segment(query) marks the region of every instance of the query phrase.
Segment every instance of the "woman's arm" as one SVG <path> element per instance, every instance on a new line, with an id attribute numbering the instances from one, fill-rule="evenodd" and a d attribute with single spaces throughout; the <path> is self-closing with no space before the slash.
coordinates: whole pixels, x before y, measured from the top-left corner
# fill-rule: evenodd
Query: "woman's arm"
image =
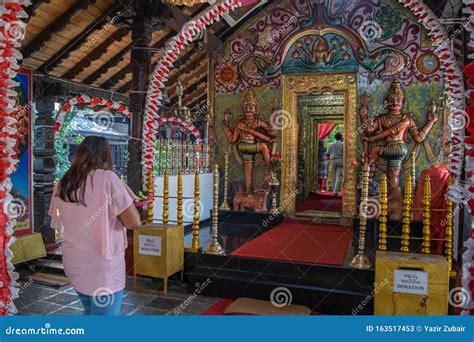
<path id="1" fill-rule="evenodd" d="M 122 224 L 128 229 L 133 229 L 138 228 L 141 226 L 141 222 L 139 213 L 134 204 L 133 203 L 119 215 L 119 218 Z"/>

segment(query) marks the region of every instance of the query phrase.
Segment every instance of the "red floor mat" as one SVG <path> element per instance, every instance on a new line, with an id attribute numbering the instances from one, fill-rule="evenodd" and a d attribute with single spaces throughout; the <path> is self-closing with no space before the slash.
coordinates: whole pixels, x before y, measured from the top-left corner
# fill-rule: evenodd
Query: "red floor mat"
<path id="1" fill-rule="evenodd" d="M 308 221 L 299 220 L 297 221 L 287 218 L 278 226 L 243 245 L 230 254 L 232 255 L 256 258 L 297 262 L 304 262 L 316 264 L 324 264 L 342 266 L 344 262 L 345 255 L 352 237 L 352 229 L 343 226 L 324 224 L 309 224 Z"/>
<path id="2" fill-rule="evenodd" d="M 302 212 L 310 210 L 324 211 L 335 212 L 342 212 L 342 199 L 341 194 L 335 199 L 332 192 L 318 192 L 316 193 L 310 193 L 308 198 L 297 204 L 296 209 L 297 212 Z"/>

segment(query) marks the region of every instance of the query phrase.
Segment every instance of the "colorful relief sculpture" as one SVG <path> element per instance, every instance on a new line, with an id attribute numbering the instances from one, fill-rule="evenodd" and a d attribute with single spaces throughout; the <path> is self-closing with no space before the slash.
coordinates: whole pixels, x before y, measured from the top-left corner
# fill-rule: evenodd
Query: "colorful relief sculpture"
<path id="1" fill-rule="evenodd" d="M 406 141 L 406 132 L 408 131 L 412 136 L 414 142 L 420 144 L 425 140 L 438 118 L 435 104 L 427 106 L 428 113 L 425 125 L 419 130 L 412 114 L 402 113 L 405 102 L 405 96 L 403 88 L 398 80 L 394 80 L 387 92 L 384 99 L 384 107 L 388 110 L 387 113 L 376 116 L 373 120 L 368 119 L 365 109 L 359 112 L 362 125 L 362 140 L 366 150 L 364 156 L 373 164 L 380 158 L 386 159 L 388 166 L 388 214 L 393 219 L 401 219 L 403 211 L 403 199 L 399 183 L 399 181 L 402 165 L 408 153 L 408 149 Z"/>
<path id="2" fill-rule="evenodd" d="M 229 121 L 231 114 L 229 110 L 224 114 L 223 125 L 224 130 L 230 142 L 236 145 L 237 149 L 241 156 L 244 165 L 245 183 L 244 191 L 246 196 L 250 197 L 254 197 L 253 179 L 256 157 L 262 156 L 264 171 L 264 181 L 267 185 L 271 179 L 271 168 L 272 146 L 276 141 L 276 134 L 270 123 L 258 118 L 259 108 L 256 96 L 253 90 L 248 90 L 244 95 L 244 100 L 242 106 L 242 118 L 238 120 L 234 128 L 230 128 Z"/>

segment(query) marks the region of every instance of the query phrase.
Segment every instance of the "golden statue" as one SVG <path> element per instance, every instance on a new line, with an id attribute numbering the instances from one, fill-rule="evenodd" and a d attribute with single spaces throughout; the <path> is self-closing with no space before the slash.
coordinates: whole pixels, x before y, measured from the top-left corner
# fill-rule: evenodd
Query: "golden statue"
<path id="1" fill-rule="evenodd" d="M 384 106 L 388 112 L 377 116 L 372 120 L 365 119 L 365 112 L 361 113 L 362 126 L 365 127 L 362 134 L 362 139 L 365 146 L 369 145 L 364 156 L 372 165 L 381 157 L 388 162 L 388 213 L 392 219 L 401 219 L 403 211 L 403 199 L 399 183 L 400 174 L 403 162 L 408 153 L 408 148 L 406 142 L 406 132 L 409 131 L 413 138 L 414 142 L 420 144 L 425 140 L 438 118 L 436 111 L 436 105 L 433 104 L 427 107 L 428 112 L 427 121 L 423 127 L 419 129 L 412 115 L 402 112 L 404 106 L 405 96 L 403 88 L 398 80 L 394 80 L 387 92 L 384 98 Z M 384 141 L 382 145 L 376 143 Z"/>
<path id="2" fill-rule="evenodd" d="M 271 162 L 272 144 L 276 142 L 276 135 L 270 123 L 264 120 L 258 119 L 259 107 L 255 94 L 253 90 L 248 90 L 244 95 L 244 100 L 241 107 L 242 111 L 242 118 L 238 120 L 237 124 L 233 130 L 229 127 L 230 112 L 228 111 L 224 114 L 223 127 L 226 134 L 230 142 L 237 145 L 237 149 L 241 153 L 244 166 L 245 180 L 245 194 L 248 196 L 253 196 L 253 175 L 255 159 L 258 155 L 262 156 L 264 168 L 264 181 L 268 184 L 271 179 L 271 169 L 270 171 Z"/>

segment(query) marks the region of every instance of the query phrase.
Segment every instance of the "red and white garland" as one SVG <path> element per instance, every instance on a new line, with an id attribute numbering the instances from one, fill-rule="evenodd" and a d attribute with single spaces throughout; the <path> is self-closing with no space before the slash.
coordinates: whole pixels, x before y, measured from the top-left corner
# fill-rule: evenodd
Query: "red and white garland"
<path id="1" fill-rule="evenodd" d="M 154 158 L 155 146 L 159 123 L 159 110 L 163 97 L 162 89 L 164 88 L 170 72 L 173 67 L 173 63 L 179 56 L 183 49 L 197 37 L 209 26 L 216 21 L 220 20 L 223 15 L 245 4 L 255 2 L 253 1 L 231 0 L 218 0 L 215 4 L 211 6 L 201 14 L 184 25 L 180 32 L 170 40 L 168 47 L 159 61 L 153 73 L 149 86 L 147 99 L 145 109 L 145 114 L 143 124 L 143 130 L 142 167 L 144 187 L 146 184 L 147 171 L 153 168 L 154 163 Z"/>
<path id="2" fill-rule="evenodd" d="M 23 57 L 19 51 L 24 34 L 26 25 L 21 19 L 27 18 L 27 14 L 22 7 L 30 4 L 30 0 L 0 0 L 0 94 L 0 209 L 0 265 L 0 315 L 15 314 L 17 311 L 13 302 L 18 296 L 18 290 L 17 283 L 18 275 L 14 270 L 12 262 L 13 255 L 10 248 L 15 239 L 12 234 L 16 223 L 15 213 L 12 207 L 13 198 L 10 193 L 12 185 L 9 175 L 16 170 L 18 162 L 17 151 L 16 151 L 19 135 L 17 128 L 17 120 L 13 118 L 16 100 L 16 93 L 14 89 L 19 84 L 13 80 L 19 67 L 18 62 Z"/>
<path id="3" fill-rule="evenodd" d="M 467 84 L 470 89 L 467 93 L 466 96 L 470 103 L 466 108 L 467 116 L 466 128 L 469 135 L 465 138 L 466 150 L 466 154 L 465 167 L 468 211 L 472 218 L 474 211 L 474 55 L 469 53 L 468 58 L 472 61 L 464 66 L 464 73 L 467 80 Z M 462 284 L 464 292 L 462 298 L 463 314 L 474 314 L 474 224 L 474 220 L 471 225 L 471 233 L 470 237 L 465 243 L 466 250 L 463 254 Z M 474 49 L 474 0 L 463 0 L 465 7 L 462 11 L 469 16 L 465 26 L 470 35 L 470 40 L 468 43 L 469 48 Z"/>
<path id="4" fill-rule="evenodd" d="M 103 99 L 96 97 L 90 97 L 87 95 L 79 95 L 72 98 L 65 104 L 62 107 L 57 114 L 56 117 L 54 129 L 57 133 L 60 131 L 66 117 L 67 112 L 73 107 L 79 104 L 82 105 L 98 106 L 102 106 L 104 110 L 113 111 L 121 114 L 127 117 L 132 116 L 127 106 L 119 102 L 108 100 Z"/>
<path id="5" fill-rule="evenodd" d="M 196 143 L 200 143 L 201 139 L 201 136 L 198 128 L 195 127 L 192 123 L 192 122 L 184 120 L 184 119 L 176 117 L 160 117 L 157 122 L 158 122 L 158 126 L 166 122 L 170 122 L 174 125 L 178 125 L 178 124 L 182 126 L 192 133 L 196 139 Z"/>
<path id="6" fill-rule="evenodd" d="M 450 157 L 450 161 L 449 170 L 454 179 L 454 184 L 450 190 L 450 196 L 457 204 L 463 200 L 462 189 L 459 185 L 459 177 L 462 171 L 464 156 L 464 129 L 467 115 L 464 110 L 465 106 L 465 94 L 462 74 L 458 66 L 452 50 L 450 49 L 451 44 L 444 28 L 437 17 L 423 1 L 417 0 L 399 0 L 404 6 L 408 8 L 417 16 L 419 21 L 429 30 L 428 34 L 436 47 L 435 52 L 441 62 L 441 68 L 443 69 L 445 78 L 445 91 L 449 94 L 452 118 L 449 120 L 452 128 L 452 151 Z"/>

